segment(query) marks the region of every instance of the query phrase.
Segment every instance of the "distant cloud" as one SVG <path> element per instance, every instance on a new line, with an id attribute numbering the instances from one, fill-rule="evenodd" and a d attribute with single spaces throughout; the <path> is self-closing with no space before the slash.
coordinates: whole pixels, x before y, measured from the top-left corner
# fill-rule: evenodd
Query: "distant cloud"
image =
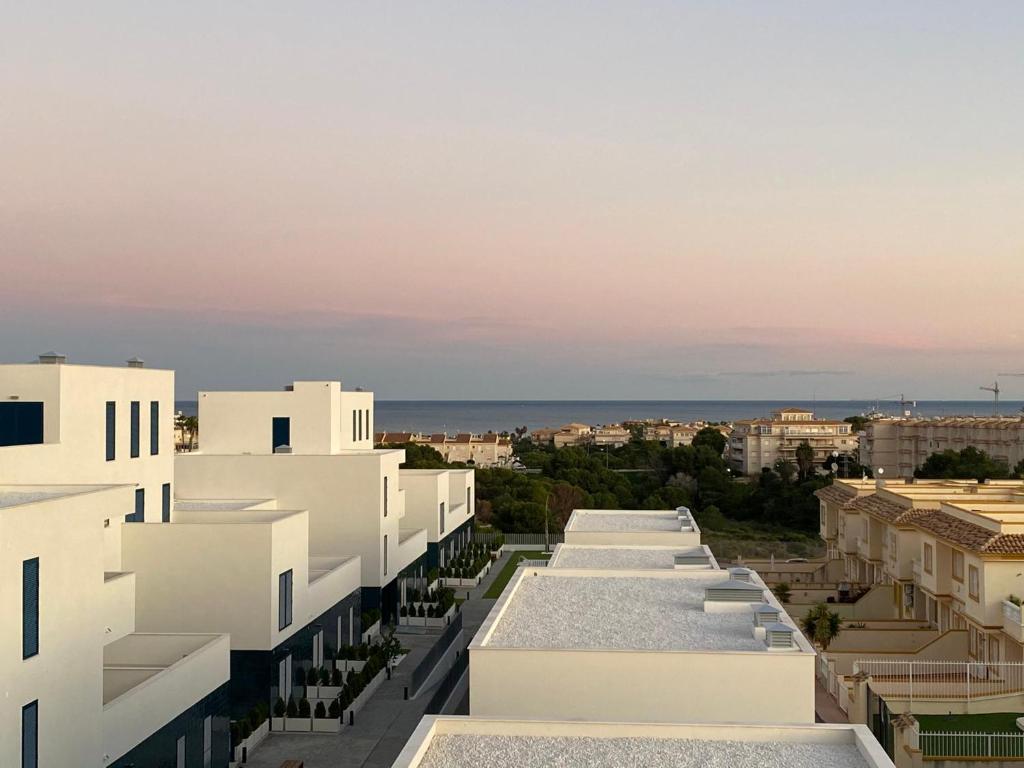
<path id="1" fill-rule="evenodd" d="M 725 377 L 753 378 L 762 377 L 783 377 L 787 376 L 794 377 L 837 376 L 843 376 L 854 375 L 856 372 L 849 370 L 763 370 L 761 371 L 734 371 L 720 372 L 714 375 Z"/>

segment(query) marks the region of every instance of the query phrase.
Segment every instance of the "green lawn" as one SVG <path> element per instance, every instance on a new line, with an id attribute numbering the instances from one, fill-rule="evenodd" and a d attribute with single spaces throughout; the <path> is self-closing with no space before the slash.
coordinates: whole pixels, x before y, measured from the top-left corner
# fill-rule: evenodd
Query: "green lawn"
<path id="1" fill-rule="evenodd" d="M 1024 739 L 1015 722 L 1020 713 L 993 713 L 969 715 L 915 715 L 920 724 L 921 736 L 921 747 L 926 757 L 977 757 L 994 758 L 1003 757 L 1019 759 L 1024 756 Z M 1017 734 L 1017 736 L 1002 736 L 998 734 Z M 940 735 L 947 732 L 954 735 Z M 929 733 L 937 734 L 929 737 Z"/>
<path id="2" fill-rule="evenodd" d="M 920 731 L 925 732 L 962 732 L 995 733 L 1020 732 L 1016 725 L 1016 718 L 1021 717 L 1023 713 L 990 713 L 988 714 L 956 715 L 914 715 L 920 724 Z"/>
<path id="3" fill-rule="evenodd" d="M 497 599 L 513 576 L 520 560 L 527 559 L 532 560 L 549 559 L 551 554 L 540 551 L 522 551 L 520 552 L 511 552 L 509 560 L 484 595 L 484 599 Z"/>

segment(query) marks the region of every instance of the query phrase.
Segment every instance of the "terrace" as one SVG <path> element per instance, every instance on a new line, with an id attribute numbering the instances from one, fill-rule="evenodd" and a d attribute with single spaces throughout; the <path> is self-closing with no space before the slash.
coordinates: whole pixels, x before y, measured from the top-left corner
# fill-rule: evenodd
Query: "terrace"
<path id="1" fill-rule="evenodd" d="M 880 768 L 893 765 L 864 726 L 771 726 L 687 725 L 497 720 L 450 717 L 425 717 L 396 761 L 393 768 L 477 768 L 481 765 L 501 765 L 510 768 L 536 768 L 547 765 L 562 768 L 615 768 L 626 765 L 683 768 L 703 766 L 728 766 L 732 768 L 762 768 L 766 767 L 813 768 L 824 765 L 834 768 Z"/>
<path id="2" fill-rule="evenodd" d="M 700 531 L 687 508 L 681 507 L 675 510 L 644 511 L 575 509 L 565 527 L 565 542 L 572 544 L 595 544 L 700 546 Z"/>
<path id="3" fill-rule="evenodd" d="M 718 564 L 708 546 L 686 547 L 658 546 L 645 547 L 612 545 L 582 545 L 560 544 L 556 548 L 549 567 L 558 568 L 655 570 L 670 569 L 718 569 Z"/>

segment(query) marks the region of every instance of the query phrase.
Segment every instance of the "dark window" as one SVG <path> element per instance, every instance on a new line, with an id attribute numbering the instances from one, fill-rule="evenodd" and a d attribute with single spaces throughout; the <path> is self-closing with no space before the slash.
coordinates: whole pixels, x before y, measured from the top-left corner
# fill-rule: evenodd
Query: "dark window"
<path id="1" fill-rule="evenodd" d="M 186 737 L 183 735 L 176 740 L 176 768 L 186 768 Z"/>
<path id="2" fill-rule="evenodd" d="M 43 418 L 44 404 L 40 402 L 0 402 L 0 446 L 39 444 L 43 442 Z"/>
<path id="3" fill-rule="evenodd" d="M 131 401 L 130 406 L 130 457 L 133 458 L 139 457 L 140 453 L 140 403 L 137 401 Z"/>
<path id="4" fill-rule="evenodd" d="M 22 755 L 21 764 L 22 768 L 38 768 L 38 701 L 33 701 L 22 708 Z"/>
<path id="5" fill-rule="evenodd" d="M 388 536 L 387 534 L 384 535 L 383 550 L 383 571 L 385 575 L 388 573 Z"/>
<path id="6" fill-rule="evenodd" d="M 466 503 L 467 507 L 466 514 L 472 514 L 472 489 L 467 487 L 466 498 Z"/>
<path id="7" fill-rule="evenodd" d="M 145 490 L 140 488 L 135 490 L 135 509 L 133 513 L 126 516 L 126 522 L 144 522 L 145 504 Z"/>
<path id="8" fill-rule="evenodd" d="M 39 558 L 34 558 L 23 562 L 23 660 L 39 654 Z"/>
<path id="9" fill-rule="evenodd" d="M 354 410 L 352 412 L 352 438 L 354 442 L 357 438 L 357 424 L 358 412 Z"/>
<path id="10" fill-rule="evenodd" d="M 293 573 L 291 569 L 279 575 L 279 630 L 282 630 L 292 624 L 292 579 Z"/>
<path id="11" fill-rule="evenodd" d="M 445 503 L 440 501 L 439 508 L 439 532 L 443 535 L 445 528 Z"/>
<path id="12" fill-rule="evenodd" d="M 159 455 L 159 439 L 160 435 L 159 426 L 159 401 L 151 401 L 150 406 L 150 455 Z"/>
<path id="13" fill-rule="evenodd" d="M 383 482 L 383 514 L 386 518 L 388 514 L 388 509 L 389 501 L 388 497 L 389 487 L 389 478 L 385 476 Z"/>
<path id="14" fill-rule="evenodd" d="M 371 439 L 370 426 L 370 413 L 368 409 L 364 411 L 365 428 L 364 429 L 365 439 L 369 440 Z"/>
<path id="15" fill-rule="evenodd" d="M 273 417 L 272 422 L 272 451 L 276 450 L 279 446 L 290 445 L 290 417 Z"/>
<path id="16" fill-rule="evenodd" d="M 171 515 L 171 483 L 166 483 L 162 485 L 162 494 L 161 521 L 169 524 Z"/>
<path id="17" fill-rule="evenodd" d="M 106 401 L 106 460 L 111 461 L 115 459 L 116 437 L 116 403 L 112 401 Z"/>

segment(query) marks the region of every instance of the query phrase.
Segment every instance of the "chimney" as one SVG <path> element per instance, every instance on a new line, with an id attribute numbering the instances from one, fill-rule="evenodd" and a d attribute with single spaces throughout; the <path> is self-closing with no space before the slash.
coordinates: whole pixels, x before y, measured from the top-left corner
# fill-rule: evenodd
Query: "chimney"
<path id="1" fill-rule="evenodd" d="M 127 366 L 130 368 L 144 368 L 145 364 L 143 360 L 136 356 L 126 361 Z"/>
<path id="2" fill-rule="evenodd" d="M 66 363 L 67 356 L 64 354 L 51 351 L 39 355 L 38 360 L 40 364 L 45 364 L 58 365 Z"/>

